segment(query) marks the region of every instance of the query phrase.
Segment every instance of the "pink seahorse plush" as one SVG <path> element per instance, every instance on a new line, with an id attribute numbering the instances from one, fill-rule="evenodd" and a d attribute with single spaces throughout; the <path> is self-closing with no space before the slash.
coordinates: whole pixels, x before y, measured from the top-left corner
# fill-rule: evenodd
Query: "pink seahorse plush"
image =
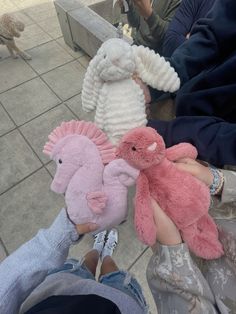
<path id="1" fill-rule="evenodd" d="M 218 230 L 212 218 L 208 215 L 208 211 L 210 204 L 210 197 L 209 188 L 199 180 L 188 173 L 180 170 L 176 167 L 174 161 L 187 157 L 195 159 L 197 156 L 197 150 L 191 144 L 183 143 L 173 146 L 167 149 L 161 136 L 153 129 L 149 127 L 140 127 L 132 130 L 124 135 L 117 149 L 117 155 L 121 158 L 125 159 L 130 165 L 140 170 L 140 174 L 137 180 L 136 186 L 135 205 L 135 225 L 139 238 L 145 243 L 152 246 L 156 241 L 156 228 L 153 216 L 153 211 L 151 206 L 150 197 L 154 198 L 160 206 L 173 221 L 181 232 L 181 236 L 191 250 L 198 256 L 207 259 L 212 259 L 220 257 L 223 253 L 223 249 L 221 244 L 218 240 Z"/>
<path id="2" fill-rule="evenodd" d="M 44 148 L 44 153 L 50 156 L 57 164 L 57 170 L 50 188 L 57 193 L 65 193 L 65 200 L 69 217 L 74 223 L 79 224 L 93 222 L 99 225 L 97 232 L 102 230 L 111 228 L 120 223 L 127 217 L 127 187 L 134 184 L 140 172 L 121 159 L 115 159 L 115 149 L 106 136 L 93 122 L 73 121 L 68 122 L 64 122 L 49 135 L 49 139 Z"/>

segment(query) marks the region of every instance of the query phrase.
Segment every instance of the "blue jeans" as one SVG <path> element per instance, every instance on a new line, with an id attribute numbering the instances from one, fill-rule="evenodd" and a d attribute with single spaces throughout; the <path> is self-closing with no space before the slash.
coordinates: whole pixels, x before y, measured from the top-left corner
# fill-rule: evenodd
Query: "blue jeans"
<path id="1" fill-rule="evenodd" d="M 117 270 L 119 271 L 112 272 L 104 275 L 99 278 L 99 282 L 103 284 L 119 290 L 124 293 L 128 295 L 137 301 L 139 305 L 143 308 L 144 312 L 148 313 L 148 307 L 145 299 L 143 295 L 141 287 L 137 281 L 129 272 L 121 270 Z M 85 265 L 83 258 L 79 261 L 74 259 L 68 259 L 61 268 L 55 269 L 47 274 L 50 275 L 59 272 L 68 272 L 78 276 L 84 279 L 89 279 L 96 280 L 94 276 L 90 271 Z"/>

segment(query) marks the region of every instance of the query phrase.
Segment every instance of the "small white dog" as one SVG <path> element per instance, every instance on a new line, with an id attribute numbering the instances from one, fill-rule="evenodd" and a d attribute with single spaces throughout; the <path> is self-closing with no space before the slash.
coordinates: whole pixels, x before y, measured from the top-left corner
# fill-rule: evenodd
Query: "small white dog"
<path id="1" fill-rule="evenodd" d="M 24 31 L 24 24 L 11 15 L 7 14 L 3 14 L 0 18 L 0 44 L 2 45 L 6 45 L 10 53 L 13 58 L 17 58 L 17 55 L 20 55 L 23 59 L 30 60 L 31 56 L 26 53 L 27 52 L 22 51 L 16 46 L 14 38 L 15 37 L 19 38 L 22 35 L 19 33 Z"/>

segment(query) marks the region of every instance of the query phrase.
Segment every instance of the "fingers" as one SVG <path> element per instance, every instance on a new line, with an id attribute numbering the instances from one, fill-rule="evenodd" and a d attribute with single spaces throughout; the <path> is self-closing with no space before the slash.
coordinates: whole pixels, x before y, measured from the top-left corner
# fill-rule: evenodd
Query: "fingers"
<path id="1" fill-rule="evenodd" d="M 198 179 L 204 183 L 208 186 L 209 186 L 212 184 L 213 180 L 213 176 L 208 166 L 192 159 L 188 158 L 182 158 L 184 159 L 179 159 L 179 160 L 175 162 L 175 166 L 180 170 L 190 173 L 190 174 Z"/>
<path id="2" fill-rule="evenodd" d="M 186 164 L 195 165 L 199 164 L 197 161 L 191 158 L 189 158 L 185 157 L 187 158 L 182 158 L 175 161 L 177 163 L 181 163 Z"/>
<path id="3" fill-rule="evenodd" d="M 197 170 L 195 166 L 196 165 L 186 163 L 182 163 L 178 162 L 178 164 L 176 161 L 175 166 L 180 170 L 185 171 L 189 173 L 194 176 L 198 175 L 197 174 Z"/>
<path id="4" fill-rule="evenodd" d="M 180 159 L 175 162 L 175 166 L 180 170 L 182 170 L 187 172 L 194 176 L 198 176 L 199 169 L 200 165 L 196 160 L 189 158 L 183 158 L 181 159 Z"/>
<path id="5" fill-rule="evenodd" d="M 85 234 L 91 232 L 92 232 L 98 229 L 100 227 L 97 224 L 93 223 L 87 223 L 83 224 L 80 224 L 76 225 L 76 228 L 79 235 Z"/>

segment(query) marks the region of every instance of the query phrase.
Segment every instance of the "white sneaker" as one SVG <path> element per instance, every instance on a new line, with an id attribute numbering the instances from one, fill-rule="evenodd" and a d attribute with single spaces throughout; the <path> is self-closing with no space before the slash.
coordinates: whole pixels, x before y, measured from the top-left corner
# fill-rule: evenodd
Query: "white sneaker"
<path id="1" fill-rule="evenodd" d="M 94 235 L 94 242 L 93 249 L 97 250 L 99 252 L 99 256 L 100 255 L 104 247 L 106 239 L 107 230 L 103 230 L 105 231 L 101 231 L 101 232 Z"/>
<path id="2" fill-rule="evenodd" d="M 106 256 L 112 256 L 113 253 L 118 243 L 118 231 L 115 229 L 113 229 L 108 233 L 107 238 L 107 239 L 102 251 L 102 261 L 105 257 Z"/>

